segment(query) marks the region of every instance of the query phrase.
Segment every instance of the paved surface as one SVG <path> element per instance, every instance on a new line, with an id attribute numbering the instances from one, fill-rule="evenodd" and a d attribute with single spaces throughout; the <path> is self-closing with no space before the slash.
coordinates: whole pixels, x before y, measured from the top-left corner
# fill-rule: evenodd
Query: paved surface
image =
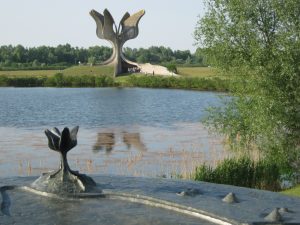
<path id="1" fill-rule="evenodd" d="M 0 215 L 0 224 L 34 224 L 38 223 L 49 224 L 80 224 L 88 219 L 89 224 L 300 224 L 300 198 L 288 197 L 278 193 L 224 185 L 219 185 L 208 183 L 177 180 L 111 176 L 92 176 L 107 198 L 91 198 L 80 200 L 60 200 L 36 195 L 32 193 L 16 189 L 7 191 L 10 201 L 6 201 L 6 207 L 3 201 L 8 199 L 2 195 L 2 211 Z M 0 186 L 8 185 L 29 186 L 37 177 L 27 177 L 25 178 L 5 178 L 0 180 Z M 264 218 L 276 208 L 286 208 L 287 212 L 280 210 L 281 221 L 271 223 Z M 237 203 L 226 203 L 221 200 L 230 192 L 234 193 L 238 201 Z M 11 216 L 4 215 L 7 208 Z"/>
<path id="2" fill-rule="evenodd" d="M 140 72 L 146 74 L 151 75 L 155 75 L 172 76 L 178 76 L 178 75 L 171 72 L 166 69 L 168 68 L 158 65 L 153 65 L 149 63 L 145 63 L 147 64 L 138 64 L 138 67 L 141 69 Z"/>

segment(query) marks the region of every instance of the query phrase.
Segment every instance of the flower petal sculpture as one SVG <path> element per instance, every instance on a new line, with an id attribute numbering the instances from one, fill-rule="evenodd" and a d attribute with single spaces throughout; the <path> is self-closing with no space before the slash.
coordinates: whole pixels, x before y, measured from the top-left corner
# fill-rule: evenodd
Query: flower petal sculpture
<path id="1" fill-rule="evenodd" d="M 61 159 L 60 168 L 56 171 L 44 174 L 32 184 L 33 188 L 47 192 L 59 194 L 62 193 L 76 193 L 85 192 L 90 190 L 97 185 L 93 180 L 93 179 L 87 176 L 76 171 L 72 171 L 69 166 L 67 160 L 67 152 L 69 151 L 77 145 L 77 135 L 79 127 L 77 126 L 70 131 L 66 126 L 61 133 L 56 127 L 50 130 L 45 130 L 45 133 L 48 139 L 48 144 L 49 148 L 60 153 Z"/>
<path id="2" fill-rule="evenodd" d="M 113 18 L 110 13 L 107 9 L 104 9 L 103 15 L 96 11 L 91 9 L 90 15 L 94 18 L 97 27 L 96 32 L 98 38 L 108 40 L 113 46 L 113 52 L 111 57 L 106 61 L 101 64 L 104 65 L 114 65 L 115 70 L 114 71 L 114 75 L 116 76 L 122 73 L 126 73 L 131 68 L 137 68 L 138 64 L 130 61 L 126 59 L 122 52 L 122 48 L 125 42 L 128 40 L 136 38 L 139 32 L 138 28 L 138 24 L 141 18 L 146 12 L 142 10 L 132 15 L 126 12 L 120 22 L 118 28 L 116 25 Z"/>

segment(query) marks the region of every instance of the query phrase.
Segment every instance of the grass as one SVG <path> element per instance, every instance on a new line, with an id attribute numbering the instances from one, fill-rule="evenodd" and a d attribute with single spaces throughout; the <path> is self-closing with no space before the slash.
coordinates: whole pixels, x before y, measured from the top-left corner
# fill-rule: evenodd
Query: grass
<path id="1" fill-rule="evenodd" d="M 236 157 L 225 159 L 217 164 L 219 165 L 214 168 L 209 165 L 204 164 L 197 167 L 194 176 L 194 180 L 204 181 L 214 183 L 225 184 L 237 186 L 245 187 L 268 190 L 275 191 L 280 191 L 280 174 L 278 165 L 274 161 L 264 160 L 255 161 L 246 155 L 242 157 Z"/>
<path id="2" fill-rule="evenodd" d="M 113 75 L 113 67 L 109 66 L 74 66 L 68 68 L 64 70 L 31 70 L 9 71 L 0 71 L 0 76 L 40 76 L 38 77 L 52 76 L 57 73 L 62 73 L 65 75 L 74 75 L 72 76 L 81 75 Z M 188 77 L 200 77 L 204 78 L 213 77 L 220 77 L 217 72 L 216 69 L 208 67 L 178 67 L 178 73 L 183 76 Z M 126 76 L 117 77 L 121 82 L 125 80 Z"/>
<path id="3" fill-rule="evenodd" d="M 92 75 L 96 76 L 97 75 L 101 75 L 112 76 L 113 74 L 113 67 L 111 66 L 73 66 L 62 71 L 60 72 L 67 76 L 75 76 L 88 75 Z"/>
<path id="4" fill-rule="evenodd" d="M 42 77 L 53 76 L 54 74 L 62 72 L 61 70 L 21 70 L 19 71 L 0 71 L 0 76 L 17 77 Z"/>
<path id="5" fill-rule="evenodd" d="M 286 195 L 300 197 L 300 184 L 295 187 L 281 192 L 282 193 Z"/>
<path id="6" fill-rule="evenodd" d="M 216 69 L 209 67 L 178 67 L 177 69 L 179 74 L 183 76 L 190 77 L 204 77 L 202 78 L 214 77 L 219 76 L 216 70 Z"/>
<path id="7" fill-rule="evenodd" d="M 52 76 L 58 73 L 62 73 L 67 76 L 88 75 L 112 75 L 113 73 L 113 67 L 109 66 L 74 66 L 63 70 L 34 70 L 6 71 L 0 71 L 0 76 L 4 76 L 23 77 L 45 77 Z"/>
<path id="8" fill-rule="evenodd" d="M 136 87 L 159 88 L 168 88 L 187 89 L 213 91 L 228 91 L 229 84 L 229 80 L 218 75 L 215 69 L 204 67 L 180 67 L 179 71 L 182 75 L 178 77 L 160 76 L 146 76 L 143 74 L 134 74 L 128 73 L 113 79 L 113 66 L 74 66 L 63 70 L 38 70 L 16 71 L 0 71 L 0 86 L 27 87 L 106 87 L 110 86 L 125 87 Z"/>

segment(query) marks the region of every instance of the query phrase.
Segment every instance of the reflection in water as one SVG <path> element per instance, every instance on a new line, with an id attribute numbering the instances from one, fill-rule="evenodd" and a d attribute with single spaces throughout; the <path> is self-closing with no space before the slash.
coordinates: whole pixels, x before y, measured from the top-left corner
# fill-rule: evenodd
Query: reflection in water
<path id="1" fill-rule="evenodd" d="M 140 151 L 145 151 L 147 150 L 145 145 L 142 141 L 140 135 L 140 133 L 133 133 L 123 132 L 123 141 L 125 145 L 126 143 L 127 149 L 135 148 L 139 150 Z"/>
<path id="2" fill-rule="evenodd" d="M 222 138 L 215 136 L 209 134 L 200 123 L 181 123 L 169 128 L 163 127 L 129 126 L 110 126 L 100 127 L 96 129 L 87 129 L 83 128 L 80 130 L 79 143 L 75 150 L 70 153 L 69 158 L 71 168 L 90 174 L 112 174 L 128 176 L 151 176 L 149 177 L 164 176 L 170 177 L 175 174 L 179 174 L 188 179 L 189 174 L 194 172 L 195 168 L 204 163 L 208 165 L 215 166 L 219 160 L 230 156 L 223 147 Z M 0 176 L 33 176 L 52 170 L 57 169 L 59 159 L 54 152 L 48 150 L 46 138 L 41 128 L 28 129 L 0 127 Z M 95 157 L 97 152 L 100 157 Z"/>
<path id="3" fill-rule="evenodd" d="M 97 153 L 98 152 L 104 150 L 105 150 L 105 152 L 109 154 L 113 149 L 115 144 L 115 134 L 113 133 L 98 133 L 97 136 L 97 140 L 93 147 L 93 152 Z"/>
<path id="4" fill-rule="evenodd" d="M 93 151 L 94 153 L 98 153 L 100 151 L 105 151 L 108 155 L 113 150 L 116 144 L 116 140 L 118 135 L 118 133 L 108 132 L 99 132 L 97 135 L 97 139 L 95 144 L 93 146 Z M 121 141 L 125 144 L 128 150 L 135 149 L 139 150 L 140 151 L 146 151 L 147 149 L 145 145 L 141 139 L 140 133 L 132 133 L 125 131 L 124 131 L 120 134 L 120 137 Z"/>

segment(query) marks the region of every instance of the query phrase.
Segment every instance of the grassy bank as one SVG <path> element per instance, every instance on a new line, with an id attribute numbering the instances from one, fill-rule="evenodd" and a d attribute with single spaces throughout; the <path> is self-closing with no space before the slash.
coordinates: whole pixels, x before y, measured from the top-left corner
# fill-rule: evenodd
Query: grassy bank
<path id="1" fill-rule="evenodd" d="M 147 76 L 140 74 L 129 74 L 115 78 L 112 77 L 113 72 L 113 68 L 108 66 L 96 66 L 92 67 L 88 66 L 77 66 L 62 70 L 22 71 L 0 71 L 0 86 L 23 87 L 110 87 L 114 86 L 119 87 L 138 87 L 161 88 L 169 88 L 188 89 L 199 90 L 222 91 L 228 91 L 229 80 L 213 75 L 213 70 L 206 68 L 198 67 L 191 69 L 182 67 L 181 70 L 185 75 L 178 77 L 156 76 Z"/>
<path id="2" fill-rule="evenodd" d="M 300 197 L 300 185 L 299 185 L 295 187 L 284 191 L 282 193 L 287 195 L 292 196 Z"/>
<path id="3" fill-rule="evenodd" d="M 218 77 L 220 78 L 220 76 L 217 72 L 216 69 L 209 67 L 178 67 L 177 70 L 180 75 L 187 77 L 201 77 L 205 78 Z"/>
<path id="4" fill-rule="evenodd" d="M 37 76 L 41 77 L 48 76 L 52 76 L 58 73 L 62 73 L 69 76 L 70 75 L 74 76 L 81 75 L 102 75 L 113 76 L 113 67 L 109 66 L 74 66 L 63 70 L 30 70 L 0 71 L 0 76 L 10 76 L 17 77 L 22 76 L 26 77 L 31 76 Z M 219 76 L 217 72 L 214 68 L 206 67 L 178 67 L 178 73 L 185 77 L 197 77 L 208 78 L 215 77 L 224 78 Z"/>

